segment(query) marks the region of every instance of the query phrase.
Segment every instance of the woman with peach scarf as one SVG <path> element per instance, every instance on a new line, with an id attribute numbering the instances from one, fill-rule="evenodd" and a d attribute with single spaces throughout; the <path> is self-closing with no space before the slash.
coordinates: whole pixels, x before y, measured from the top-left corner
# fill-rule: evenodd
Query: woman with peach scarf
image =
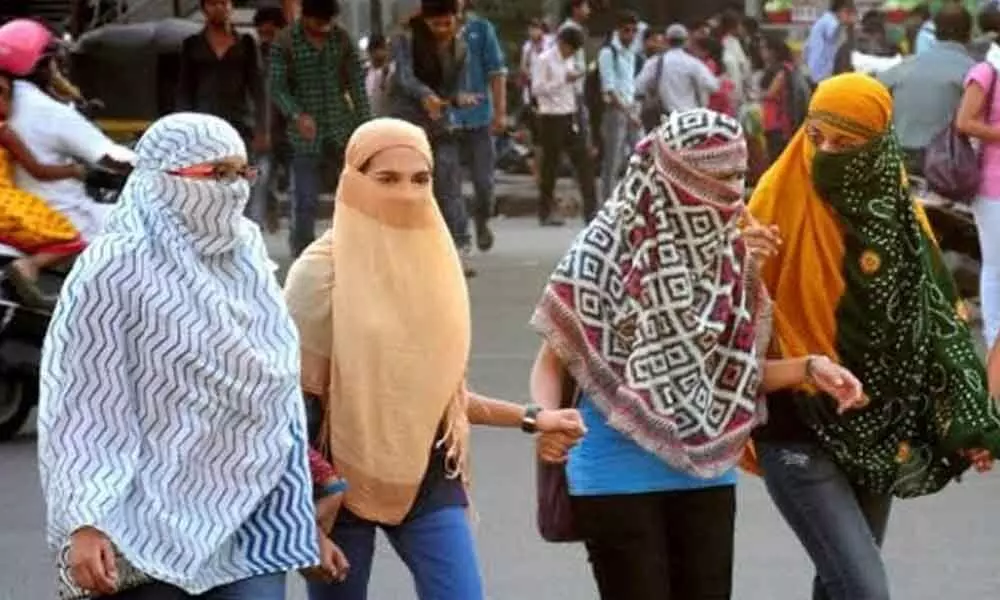
<path id="1" fill-rule="evenodd" d="M 769 422 L 755 433 L 757 458 L 771 497 L 812 558 L 817 571 L 813 598 L 835 600 L 881 600 L 889 598 L 889 585 L 880 551 L 893 497 L 909 498 L 938 492 L 971 465 L 987 470 L 1000 447 L 1000 416 L 987 391 L 985 373 L 964 318 L 964 310 L 921 210 L 911 199 L 892 122 L 892 98 L 882 84 L 864 74 L 844 74 L 822 82 L 811 100 L 807 120 L 757 187 L 749 205 L 750 213 L 764 225 L 776 225 L 783 241 L 776 255 L 763 262 L 762 277 L 775 304 L 771 358 L 785 358 L 818 353 L 834 357 L 860 378 L 870 402 L 865 409 L 838 415 L 831 400 L 808 385 L 768 395 Z"/>
<path id="2" fill-rule="evenodd" d="M 348 143 L 332 228 L 305 251 L 290 269 L 285 296 L 301 336 L 303 390 L 323 408 L 318 445 L 327 452 L 347 487 L 342 493 L 343 504 L 331 534 L 351 565 L 343 581 L 310 584 L 312 600 L 365 599 L 376 529 L 382 529 L 413 574 L 420 600 L 481 600 L 483 593 L 467 512 L 469 472 L 468 449 L 470 423 L 521 428 L 528 432 L 561 432 L 575 439 L 584 433 L 577 411 L 545 411 L 483 397 L 466 389 L 470 342 L 470 306 L 462 266 L 432 193 L 432 153 L 424 132 L 415 126 L 395 119 L 375 119 L 358 128 Z"/>

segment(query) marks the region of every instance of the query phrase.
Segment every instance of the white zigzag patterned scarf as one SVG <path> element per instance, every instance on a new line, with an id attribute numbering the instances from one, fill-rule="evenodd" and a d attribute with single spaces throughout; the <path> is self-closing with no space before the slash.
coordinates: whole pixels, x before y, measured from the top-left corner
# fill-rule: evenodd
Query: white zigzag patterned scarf
<path id="1" fill-rule="evenodd" d="M 676 113 L 639 145 L 622 182 L 596 219 L 582 232 L 554 272 L 533 317 L 533 323 L 610 424 L 678 470 L 703 478 L 717 477 L 735 465 L 753 427 L 762 420 L 762 402 L 757 393 L 760 376 L 756 346 L 759 309 L 766 305 L 756 278 L 749 273 L 748 256 L 736 223 L 743 208 L 742 194 L 709 174 L 726 177 L 746 171 L 747 151 L 741 128 L 735 120 L 706 109 Z"/>
<path id="2" fill-rule="evenodd" d="M 175 177 L 166 171 L 247 155 L 239 135 L 224 121 L 203 115 L 175 114 L 154 123 L 137 146 L 138 164 L 104 233 L 82 255 L 67 280 L 43 351 L 39 427 L 40 471 L 47 504 L 49 544 L 58 549 L 75 529 L 90 525 L 104 532 L 130 564 L 156 579 L 176 585 L 193 594 L 257 574 L 288 571 L 318 562 L 299 377 L 298 341 L 258 229 L 241 216 L 249 195 L 249 183 Z"/>

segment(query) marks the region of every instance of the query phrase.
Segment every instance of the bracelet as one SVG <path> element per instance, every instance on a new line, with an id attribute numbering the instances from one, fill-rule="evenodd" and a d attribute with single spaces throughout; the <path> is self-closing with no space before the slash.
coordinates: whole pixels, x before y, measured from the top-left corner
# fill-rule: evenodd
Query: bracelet
<path id="1" fill-rule="evenodd" d="M 324 485 L 319 488 L 319 497 L 323 498 L 339 494 L 345 492 L 349 488 L 347 480 L 343 478 L 339 478 L 331 483 Z"/>

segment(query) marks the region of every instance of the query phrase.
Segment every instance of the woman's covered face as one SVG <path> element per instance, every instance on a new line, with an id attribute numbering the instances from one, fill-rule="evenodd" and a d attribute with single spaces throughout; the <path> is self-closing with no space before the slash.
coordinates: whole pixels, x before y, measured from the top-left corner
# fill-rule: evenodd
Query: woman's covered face
<path id="1" fill-rule="evenodd" d="M 805 129 L 806 136 L 817 151 L 832 154 L 836 154 L 853 151 L 867 144 L 871 140 L 856 133 L 848 132 L 815 118 L 807 121 Z"/>
<path id="2" fill-rule="evenodd" d="M 728 187 L 742 196 L 746 193 L 746 181 L 747 173 L 746 169 L 720 174 L 711 174 L 714 178 L 723 183 Z"/>
<path id="3" fill-rule="evenodd" d="M 397 189 L 401 191 L 418 189 L 422 191 L 431 186 L 432 182 L 432 170 L 425 157 L 419 151 L 406 147 L 394 147 L 378 152 L 368 161 L 363 170 L 366 175 L 381 185 Z"/>

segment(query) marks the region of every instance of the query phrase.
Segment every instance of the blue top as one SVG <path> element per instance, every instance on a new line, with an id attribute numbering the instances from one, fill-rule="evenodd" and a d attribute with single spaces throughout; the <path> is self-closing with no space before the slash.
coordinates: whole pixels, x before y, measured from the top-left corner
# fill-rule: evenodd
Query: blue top
<path id="1" fill-rule="evenodd" d="M 571 496 L 614 495 L 686 490 L 735 485 L 737 476 L 735 468 L 716 479 L 701 479 L 674 469 L 662 460 L 610 426 L 605 417 L 584 393 L 578 407 L 588 432 L 578 445 L 571 450 L 567 470 L 567 477 Z"/>
<path id="2" fill-rule="evenodd" d="M 481 95 L 483 100 L 475 105 L 454 110 L 453 115 L 453 124 L 460 128 L 471 129 L 489 126 L 493 117 L 493 108 L 490 91 L 490 80 L 493 76 L 506 74 L 505 57 L 494 26 L 487 20 L 477 16 L 469 15 L 464 26 L 463 33 L 467 47 L 467 53 L 465 78 L 461 86 L 461 91 L 465 93 Z"/>
<path id="3" fill-rule="evenodd" d="M 839 20 L 833 12 L 828 11 L 814 23 L 806 42 L 804 50 L 804 58 L 809 70 L 812 81 L 817 83 L 831 76 L 834 70 L 835 57 L 839 46 L 841 27 Z"/>
<path id="4" fill-rule="evenodd" d="M 915 42 L 914 54 L 919 55 L 932 48 L 937 41 L 935 24 L 931 19 L 923 23 L 918 31 Z"/>
<path id="5" fill-rule="evenodd" d="M 630 48 L 623 47 L 617 33 L 613 37 L 609 45 L 602 47 L 598 55 L 598 66 L 603 93 L 615 93 L 627 107 L 635 101 L 636 89 L 636 69 L 637 55 L 632 52 Z"/>

